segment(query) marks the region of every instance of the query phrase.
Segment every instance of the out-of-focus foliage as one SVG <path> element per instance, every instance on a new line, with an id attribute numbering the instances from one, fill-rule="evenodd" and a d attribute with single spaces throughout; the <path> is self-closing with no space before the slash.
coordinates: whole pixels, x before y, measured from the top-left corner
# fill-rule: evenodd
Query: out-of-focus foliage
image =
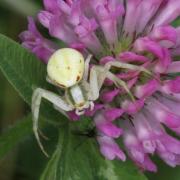
<path id="1" fill-rule="evenodd" d="M 173 26 L 177 27 L 180 26 L 180 17 L 179 17 L 173 22 Z"/>
<path id="2" fill-rule="evenodd" d="M 10 128 L 4 132 L 2 136 L 0 136 L 0 159 L 1 159 L 14 147 L 17 143 L 28 135 L 32 133 L 32 123 L 31 116 L 27 116 L 27 117 L 18 122 L 14 127 Z"/>
<path id="3" fill-rule="evenodd" d="M 30 109 L 22 100 L 19 95 L 9 83 L 5 78 L 0 71 L 0 134 L 3 134 L 2 139 L 6 139 L 4 135 L 9 134 L 8 139 L 11 139 L 10 127 L 14 124 L 17 119 L 22 119 L 23 115 L 30 111 Z M 16 2 L 20 0 L 12 0 L 7 3 L 6 0 L 0 0 L 0 32 L 19 42 L 18 35 L 21 31 L 26 30 L 27 24 L 26 16 L 32 15 L 36 11 L 38 6 L 40 7 L 41 3 L 40 4 L 41 0 L 28 0 L 30 3 L 34 3 L 33 7 L 37 8 L 32 11 L 31 7 L 31 13 L 28 9 L 28 6 L 23 8 L 25 13 L 27 14 L 23 14 L 21 10 L 20 12 L 13 6 L 18 4 L 21 6 L 21 4 Z M 21 171 L 21 166 L 19 162 L 21 155 L 17 149 L 18 145 L 13 148 L 11 147 L 13 146 L 1 143 L 1 152 L 7 155 L 0 159 L 0 180 L 9 180 L 16 179 L 20 180 L 22 172 Z M 18 140 L 18 137 L 16 142 L 14 140 L 14 145 L 15 145 Z M 6 150 L 10 150 L 8 154 L 7 154 Z M 30 154 L 30 152 L 26 151 L 26 154 Z M 25 180 L 28 176 L 23 176 Z M 21 2 L 25 2 L 26 0 L 22 0 Z M 29 131 L 33 128 L 29 127 Z M 32 153 L 31 158 L 32 160 L 33 155 Z M 27 141 L 24 140 L 25 144 Z M 23 9 L 22 7 L 20 8 L 18 9 Z M 23 140 L 21 137 L 21 142 Z M 31 139 L 34 141 L 34 138 Z M 27 164 L 26 162 L 23 164 Z M 14 5 L 10 4 L 13 3 Z M 32 135 L 32 130 L 31 133 Z"/>
<path id="4" fill-rule="evenodd" d="M 34 15 L 37 13 L 41 6 L 40 5 L 40 1 L 36 0 L 1 0 L 1 6 L 3 6 L 3 7 L 12 11 L 16 11 L 16 12 L 21 14 L 25 16 Z"/>

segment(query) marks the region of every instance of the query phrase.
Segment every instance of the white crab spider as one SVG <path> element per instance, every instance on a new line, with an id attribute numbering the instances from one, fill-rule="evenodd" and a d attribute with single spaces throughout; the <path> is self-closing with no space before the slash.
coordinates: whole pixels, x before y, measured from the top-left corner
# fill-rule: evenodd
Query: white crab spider
<path id="1" fill-rule="evenodd" d="M 84 114 L 84 111 L 89 108 L 93 111 L 94 105 L 94 101 L 98 99 L 100 90 L 102 86 L 105 79 L 107 78 L 113 81 L 116 86 L 119 87 L 121 86 L 130 94 L 129 90 L 125 82 L 121 80 L 109 71 L 112 66 L 120 67 L 135 70 L 146 71 L 148 70 L 141 68 L 139 70 L 137 66 L 118 62 L 113 63 L 109 63 L 103 67 L 104 66 L 93 66 L 90 70 L 89 63 L 92 56 L 90 54 L 85 61 L 81 53 L 73 49 L 69 48 L 62 48 L 64 49 L 57 50 L 50 58 L 48 62 L 47 69 L 47 81 L 52 84 L 60 88 L 64 89 L 65 92 L 63 97 L 60 96 L 54 93 L 41 88 L 35 89 L 32 98 L 32 103 L 33 125 L 33 130 L 38 142 L 39 146 L 46 156 L 48 156 L 43 147 L 40 141 L 38 133 L 38 123 L 39 111 L 42 97 L 49 101 L 54 105 L 54 108 L 58 110 L 67 116 L 65 112 L 75 110 L 76 114 L 80 115 Z"/>

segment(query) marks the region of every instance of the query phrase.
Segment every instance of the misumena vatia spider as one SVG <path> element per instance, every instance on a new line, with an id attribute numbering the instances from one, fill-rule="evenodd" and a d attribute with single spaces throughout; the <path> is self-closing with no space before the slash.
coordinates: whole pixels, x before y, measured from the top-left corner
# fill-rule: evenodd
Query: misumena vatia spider
<path id="1" fill-rule="evenodd" d="M 65 112 L 75 110 L 77 115 L 82 115 L 86 109 L 90 108 L 91 111 L 95 107 L 93 102 L 99 98 L 99 92 L 106 78 L 112 80 L 117 87 L 122 87 L 131 95 L 127 86 L 126 83 L 118 78 L 112 73 L 110 71 L 111 65 L 120 68 L 125 68 L 129 69 L 142 71 L 147 72 L 146 68 L 139 68 L 138 66 L 122 63 L 120 62 L 108 63 L 104 67 L 96 65 L 89 69 L 89 63 L 92 57 L 90 54 L 85 61 L 81 53 L 73 49 L 69 48 L 65 48 L 56 51 L 49 60 L 47 67 L 47 81 L 52 84 L 64 90 L 64 96 L 62 97 L 54 93 L 41 88 L 35 89 L 32 98 L 32 103 L 33 125 L 33 130 L 39 145 L 44 154 L 48 156 L 43 147 L 40 141 L 38 133 L 38 123 L 39 111 L 42 97 L 49 101 L 54 105 L 54 108 L 58 110 L 67 116 Z"/>

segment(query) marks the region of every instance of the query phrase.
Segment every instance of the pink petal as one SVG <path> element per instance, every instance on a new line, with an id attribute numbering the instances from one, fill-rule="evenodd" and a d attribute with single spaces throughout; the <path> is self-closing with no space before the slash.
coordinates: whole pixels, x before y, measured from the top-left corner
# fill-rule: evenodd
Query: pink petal
<path id="1" fill-rule="evenodd" d="M 102 92 L 102 95 L 101 93 L 100 98 L 103 102 L 108 103 L 112 101 L 113 101 L 114 98 L 118 95 L 119 91 L 119 89 L 114 89 L 116 90 L 108 91 L 110 90 Z"/>
<path id="2" fill-rule="evenodd" d="M 153 79 L 153 80 L 148 81 L 146 84 L 137 86 L 135 88 L 135 96 L 139 98 L 145 98 L 152 95 L 152 94 L 158 90 L 159 82 L 158 84 L 157 80 Z"/>
<path id="3" fill-rule="evenodd" d="M 112 160 L 116 158 L 117 156 L 117 158 L 123 160 L 121 161 L 125 161 L 126 159 L 126 157 L 124 153 L 119 147 L 113 139 L 107 136 L 100 136 L 102 137 L 98 137 L 97 139 L 100 145 L 100 150 L 101 152 L 107 159 Z"/>
<path id="4" fill-rule="evenodd" d="M 137 100 L 134 102 L 127 100 L 126 100 L 123 102 L 122 102 L 121 106 L 124 111 L 129 114 L 135 114 L 139 111 L 141 110 L 141 109 L 144 105 L 144 99 L 141 99 Z"/>
<path id="5" fill-rule="evenodd" d="M 109 120 L 107 121 L 113 121 L 118 118 L 122 115 L 124 111 L 122 109 L 116 108 L 107 108 L 104 113 L 105 118 Z"/>
<path id="6" fill-rule="evenodd" d="M 173 47 L 175 44 L 176 46 L 177 36 L 176 29 L 171 26 L 162 26 L 154 28 L 152 32 L 150 34 L 150 38 L 153 40 L 160 42 L 161 45 L 168 48 Z"/>

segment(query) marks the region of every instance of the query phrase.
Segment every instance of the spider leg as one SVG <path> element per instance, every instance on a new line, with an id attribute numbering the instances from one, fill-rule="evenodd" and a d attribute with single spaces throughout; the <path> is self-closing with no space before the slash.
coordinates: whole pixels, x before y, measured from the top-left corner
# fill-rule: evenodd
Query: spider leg
<path id="1" fill-rule="evenodd" d="M 105 68 L 108 70 L 112 69 L 111 68 L 111 67 L 115 67 L 120 68 L 128 69 L 136 71 L 140 71 L 141 73 L 141 71 L 146 73 L 150 75 L 152 75 L 152 73 L 145 68 L 141 66 L 134 65 L 126 63 L 124 63 L 117 61 L 111 61 L 107 63 L 106 63 L 104 67 Z"/>
<path id="2" fill-rule="evenodd" d="M 90 91 L 89 100 L 95 101 L 99 96 L 99 92 L 102 86 L 105 79 L 107 78 L 113 81 L 114 83 L 118 88 L 123 87 L 134 101 L 134 98 L 129 89 L 126 83 L 117 77 L 112 73 L 108 70 L 108 68 L 97 66 L 93 66 L 90 72 L 90 81 L 89 79 Z"/>
<path id="3" fill-rule="evenodd" d="M 32 107 L 33 123 L 33 130 L 38 143 L 43 153 L 48 157 L 48 155 L 44 149 L 43 145 L 41 143 L 38 132 L 38 125 L 39 111 L 42 98 L 44 98 L 52 103 L 53 103 L 53 105 L 64 111 L 69 111 L 73 110 L 73 107 L 72 107 L 65 102 L 61 97 L 49 91 L 39 88 L 37 88 L 34 92 L 32 98 Z"/>
<path id="4" fill-rule="evenodd" d="M 55 109 L 65 116 L 65 117 L 69 118 L 69 117 L 65 112 L 65 111 L 61 109 L 63 108 L 58 107 L 60 106 L 53 105 L 54 109 Z"/>
<path id="5" fill-rule="evenodd" d="M 89 72 L 89 64 L 92 57 L 91 53 L 90 55 L 88 55 L 87 59 L 85 61 L 85 66 L 83 79 L 86 81 L 87 81 Z"/>
<path id="6" fill-rule="evenodd" d="M 101 75 L 102 78 L 100 78 L 100 70 L 102 69 L 98 69 L 98 67 L 97 66 L 93 66 L 90 71 L 90 75 L 89 82 L 90 89 L 89 100 L 93 100 L 92 101 L 96 100 L 99 96 L 99 92 L 103 83 L 105 78 L 104 79 Z"/>
<path id="7" fill-rule="evenodd" d="M 41 137 L 45 139 L 45 140 L 49 140 L 49 139 L 39 128 L 38 131 Z"/>
<path id="8" fill-rule="evenodd" d="M 121 87 L 123 87 L 133 101 L 135 100 L 134 96 L 133 96 L 128 87 L 126 83 L 122 80 L 109 71 L 108 71 L 106 75 L 107 78 L 114 82 L 115 85 L 120 88 Z"/>

